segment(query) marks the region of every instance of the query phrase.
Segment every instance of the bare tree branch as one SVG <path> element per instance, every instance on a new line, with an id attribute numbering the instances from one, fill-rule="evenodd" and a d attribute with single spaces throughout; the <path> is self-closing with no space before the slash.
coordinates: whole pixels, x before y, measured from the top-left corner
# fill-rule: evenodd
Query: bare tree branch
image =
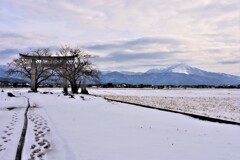
<path id="1" fill-rule="evenodd" d="M 67 61 L 67 62 L 66 66 L 62 68 L 57 71 L 58 75 L 65 78 L 70 82 L 71 88 L 73 93 L 78 93 L 78 88 L 79 90 L 81 82 L 85 76 L 85 78 L 93 79 L 97 80 L 99 80 L 99 72 L 97 68 L 90 62 L 91 55 L 87 54 L 82 50 L 78 48 L 72 48 L 68 46 L 64 46 L 60 48 L 57 54 L 63 56 L 71 56 L 75 55 L 76 57 L 74 61 Z"/>
<path id="2" fill-rule="evenodd" d="M 31 80 L 31 74 L 32 70 L 31 65 L 31 59 L 25 59 L 21 57 L 14 59 L 11 63 L 7 64 L 12 67 L 7 71 L 8 75 L 12 75 L 17 74 L 21 76 L 22 78 L 26 78 L 30 80 Z M 54 73 L 54 71 L 52 67 L 51 66 L 51 62 L 47 62 L 43 60 L 37 60 L 36 79 L 36 88 L 38 88 L 41 83 L 49 79 Z M 28 51 L 30 52 L 23 53 L 24 55 L 43 56 L 51 56 L 52 54 L 49 49 L 50 48 L 39 48 L 37 49 Z M 43 65 L 47 63 L 50 65 Z"/>

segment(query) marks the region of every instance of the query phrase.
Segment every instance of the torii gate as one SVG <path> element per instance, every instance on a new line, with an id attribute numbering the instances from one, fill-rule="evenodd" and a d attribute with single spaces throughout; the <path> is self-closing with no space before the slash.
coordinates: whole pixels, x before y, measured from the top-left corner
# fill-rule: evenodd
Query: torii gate
<path id="1" fill-rule="evenodd" d="M 35 92 L 37 91 L 36 84 L 36 73 L 37 65 L 36 60 L 47 60 L 51 61 L 53 60 L 59 62 L 55 64 L 56 66 L 54 67 L 61 66 L 65 67 L 68 60 L 74 60 L 76 56 L 77 55 L 71 56 L 39 56 L 25 55 L 20 53 L 19 55 L 24 59 L 31 59 L 31 89 L 34 93 Z M 64 75 L 63 82 L 63 89 L 64 93 L 68 93 L 68 87 L 67 80 Z M 47 63 L 45 65 L 47 66 L 51 64 Z M 64 70 L 63 73 L 65 73 Z"/>

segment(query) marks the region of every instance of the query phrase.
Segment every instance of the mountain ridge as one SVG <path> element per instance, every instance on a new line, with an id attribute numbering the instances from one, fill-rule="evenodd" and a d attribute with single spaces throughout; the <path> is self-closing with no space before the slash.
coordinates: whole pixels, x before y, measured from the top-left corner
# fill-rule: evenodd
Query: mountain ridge
<path id="1" fill-rule="evenodd" d="M 119 83 L 138 84 L 161 85 L 236 85 L 240 84 L 240 77 L 228 74 L 222 73 L 209 72 L 184 64 L 175 64 L 177 65 L 173 65 L 166 68 L 158 69 L 151 69 L 141 74 L 131 74 L 133 75 L 122 74 L 125 72 L 109 72 L 101 76 L 102 83 Z"/>
<path id="2" fill-rule="evenodd" d="M 100 80 L 102 84 L 112 83 L 117 84 L 121 84 L 123 83 L 137 85 L 141 84 L 152 85 L 240 85 L 240 77 L 228 74 L 222 73 L 218 73 L 205 71 L 185 64 L 177 64 L 165 68 L 159 69 L 151 69 L 145 72 L 132 72 L 122 71 L 120 72 L 116 71 L 110 72 L 112 71 L 104 71 L 100 76 Z M 4 72 L 9 68 L 6 66 L 0 65 L 0 80 L 5 80 L 9 79 L 9 81 L 14 79 L 17 81 L 24 80 L 19 77 L 15 76 L 9 77 Z"/>

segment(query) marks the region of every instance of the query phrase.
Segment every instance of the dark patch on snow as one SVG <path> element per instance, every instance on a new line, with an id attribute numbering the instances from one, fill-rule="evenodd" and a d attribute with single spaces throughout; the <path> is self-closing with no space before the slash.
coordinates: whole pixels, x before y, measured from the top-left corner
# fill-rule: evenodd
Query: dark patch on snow
<path id="1" fill-rule="evenodd" d="M 54 94 L 51 92 L 43 91 L 45 92 L 41 92 L 40 94 Z"/>
<path id="2" fill-rule="evenodd" d="M 7 95 L 10 97 L 17 97 L 11 93 L 12 92 L 8 92 Z"/>
<path id="3" fill-rule="evenodd" d="M 12 110 L 16 108 L 17 107 L 9 107 L 5 109 L 12 111 L 10 110 Z"/>
<path id="4" fill-rule="evenodd" d="M 84 96 L 80 96 L 81 99 L 82 97 L 82 100 L 85 100 Z"/>
<path id="5" fill-rule="evenodd" d="M 70 97 L 68 98 L 74 98 L 75 100 L 75 98 L 73 94 L 69 94 Z"/>

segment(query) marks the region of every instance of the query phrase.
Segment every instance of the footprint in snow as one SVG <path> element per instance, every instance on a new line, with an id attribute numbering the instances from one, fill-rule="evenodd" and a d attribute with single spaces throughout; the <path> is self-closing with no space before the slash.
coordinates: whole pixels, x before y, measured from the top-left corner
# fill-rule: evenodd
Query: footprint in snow
<path id="1" fill-rule="evenodd" d="M 4 150 L 6 150 L 6 148 L 2 148 L 4 149 L 0 149 L 0 152 Z"/>
<path id="2" fill-rule="evenodd" d="M 33 153 L 38 153 L 42 150 L 41 149 L 37 149 L 32 152 Z"/>
<path id="3" fill-rule="evenodd" d="M 43 141 L 39 142 L 38 144 L 41 146 L 45 145 L 45 142 Z"/>
<path id="4" fill-rule="evenodd" d="M 12 140 L 9 139 L 7 140 L 3 141 L 6 143 Z"/>
<path id="5" fill-rule="evenodd" d="M 32 146 L 31 144 L 31 149 L 33 149 L 37 146 L 34 144 Z"/>
<path id="6" fill-rule="evenodd" d="M 42 153 L 40 153 L 36 156 L 40 158 L 44 156 L 46 154 Z"/>
<path id="7" fill-rule="evenodd" d="M 46 149 L 50 148 L 50 143 L 47 144 L 47 145 L 42 148 Z"/>
<path id="8" fill-rule="evenodd" d="M 41 139 L 39 137 L 35 137 L 35 141 L 37 142 Z"/>

